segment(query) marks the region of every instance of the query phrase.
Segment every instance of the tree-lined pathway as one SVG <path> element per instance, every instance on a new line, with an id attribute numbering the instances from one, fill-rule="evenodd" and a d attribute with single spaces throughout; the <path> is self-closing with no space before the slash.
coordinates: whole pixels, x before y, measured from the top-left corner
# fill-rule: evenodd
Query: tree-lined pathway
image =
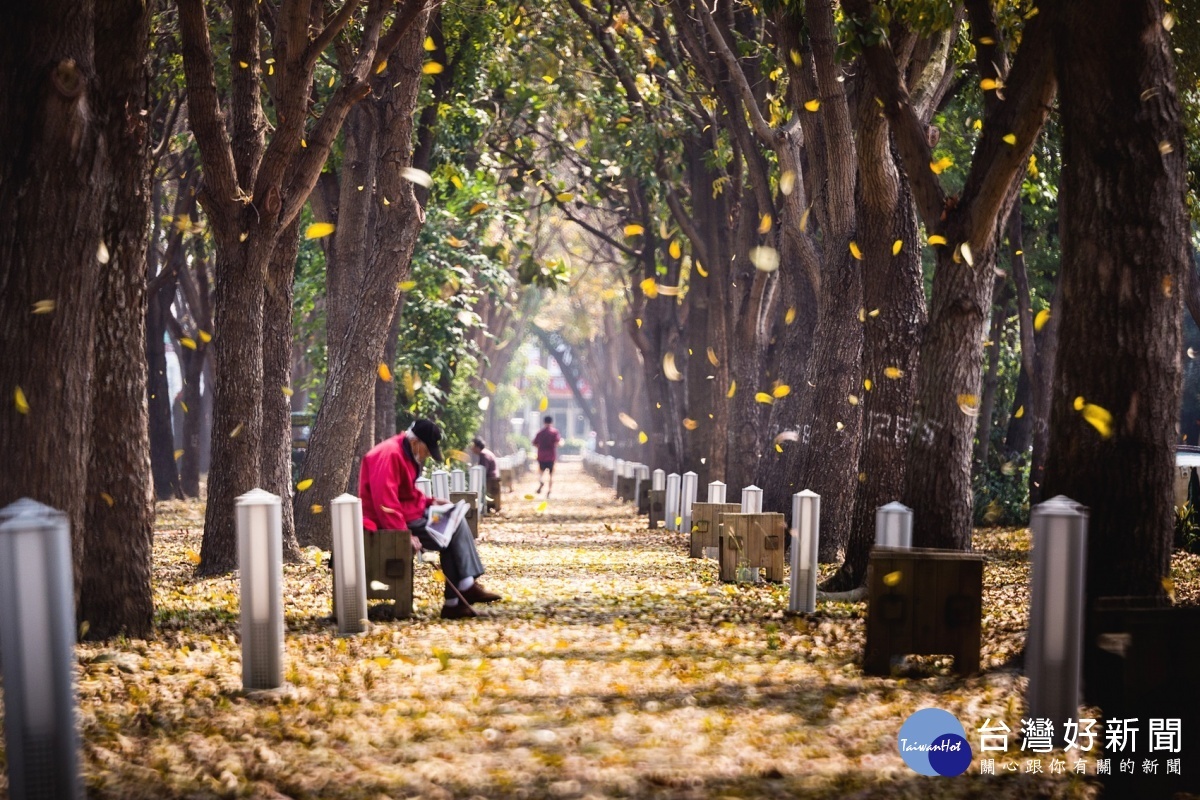
<path id="1" fill-rule="evenodd" d="M 1006 665 L 1024 630 L 1027 539 L 1023 533 L 987 532 L 977 543 L 993 555 L 986 575 L 984 676 L 960 682 L 940 659 L 922 659 L 894 679 L 863 679 L 857 663 L 863 638 L 862 604 L 823 604 L 814 619 L 785 618 L 786 586 L 730 586 L 717 583 L 715 561 L 689 560 L 677 534 L 647 531 L 640 517 L 569 462 L 559 465 L 554 498 L 543 507 L 531 475 L 505 498 L 505 516 L 485 522 L 485 583 L 506 596 L 477 621 L 438 620 L 439 594 L 429 565 L 418 572 L 415 620 L 374 625 L 366 636 L 338 639 L 323 618 L 329 614 L 329 574 L 312 561 L 285 567 L 288 689 L 277 696 L 249 699 L 240 693 L 236 578 L 191 578 L 203 510 L 197 503 L 161 503 L 154 556 L 158 638 L 81 646 L 80 703 L 87 779 L 92 797 L 144 798 L 230 796 L 314 798 L 621 796 L 703 797 L 808 795 L 831 797 L 955 796 L 983 790 L 988 796 L 1028 796 L 1042 790 L 1068 797 L 1082 785 L 1062 775 L 920 781 L 897 756 L 896 737 L 901 722 L 916 708 L 933 704 L 954 712 L 971 729 L 988 717 L 1019 726 L 1023 680 Z"/>

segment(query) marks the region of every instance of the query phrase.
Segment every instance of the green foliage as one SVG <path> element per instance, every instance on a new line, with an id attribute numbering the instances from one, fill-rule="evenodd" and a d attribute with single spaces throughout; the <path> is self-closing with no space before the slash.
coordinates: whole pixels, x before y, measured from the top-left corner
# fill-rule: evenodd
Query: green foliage
<path id="1" fill-rule="evenodd" d="M 973 486 L 975 524 L 985 526 L 1025 526 L 1028 522 L 1030 509 L 1029 494 L 1029 464 L 1027 458 L 1022 457 L 1012 461 L 1003 461 L 997 449 L 993 447 L 989 467 L 974 477 Z"/>

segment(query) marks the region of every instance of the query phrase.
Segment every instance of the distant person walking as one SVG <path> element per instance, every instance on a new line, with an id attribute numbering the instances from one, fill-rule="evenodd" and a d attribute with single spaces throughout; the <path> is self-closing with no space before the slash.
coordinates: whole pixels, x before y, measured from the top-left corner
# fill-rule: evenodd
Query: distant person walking
<path id="1" fill-rule="evenodd" d="M 547 415 L 543 419 L 544 425 L 535 436 L 533 442 L 537 447 L 537 458 L 539 466 L 539 486 L 536 492 L 541 493 L 543 486 L 547 488 L 547 499 L 549 499 L 552 489 L 553 474 L 557 453 L 557 446 L 562 442 L 562 438 L 558 430 L 553 427 L 553 416 Z M 549 477 L 545 476 L 548 471 Z"/>
<path id="2" fill-rule="evenodd" d="M 500 494 L 501 490 L 500 477 L 497 459 L 494 453 L 488 449 L 484 440 L 478 437 L 473 440 L 472 449 L 478 459 L 477 463 L 485 468 L 487 505 L 487 510 L 499 512 L 500 508 Z"/>

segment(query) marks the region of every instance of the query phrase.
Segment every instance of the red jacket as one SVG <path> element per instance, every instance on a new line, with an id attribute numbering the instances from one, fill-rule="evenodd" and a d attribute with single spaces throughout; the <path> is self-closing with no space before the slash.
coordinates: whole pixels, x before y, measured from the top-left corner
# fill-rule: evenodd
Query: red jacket
<path id="1" fill-rule="evenodd" d="M 415 480 L 419 477 L 420 469 L 405 439 L 405 433 L 401 433 L 378 444 L 363 457 L 360 473 L 359 494 L 362 502 L 364 530 L 405 530 L 408 523 L 423 516 L 427 507 L 433 503 L 433 499 L 426 496 L 415 487 Z"/>
<path id="2" fill-rule="evenodd" d="M 554 426 L 541 428 L 531 442 L 537 447 L 537 460 L 544 463 L 556 461 L 556 450 L 558 445 L 562 440 L 559 432 Z"/>

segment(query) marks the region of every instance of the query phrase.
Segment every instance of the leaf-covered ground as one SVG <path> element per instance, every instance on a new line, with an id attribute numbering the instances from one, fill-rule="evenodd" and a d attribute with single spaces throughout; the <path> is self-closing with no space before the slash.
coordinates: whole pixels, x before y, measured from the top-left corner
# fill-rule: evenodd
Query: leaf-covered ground
<path id="1" fill-rule="evenodd" d="M 985 717 L 1019 728 L 1024 680 L 1008 661 L 1021 648 L 1027 613 L 1028 535 L 1022 531 L 981 530 L 975 546 L 992 556 L 985 571 L 983 674 L 963 681 L 951 673 L 949 659 L 920 658 L 889 679 L 865 678 L 858 665 L 864 637 L 864 604 L 822 603 L 812 619 L 786 617 L 787 586 L 719 584 L 715 561 L 687 559 L 682 536 L 647 530 L 644 522 L 572 464 L 563 464 L 548 508 L 539 514 L 531 478 L 506 498 L 505 517 L 485 520 L 481 553 L 489 571 L 484 583 L 506 597 L 475 621 L 441 621 L 432 565 L 418 573 L 416 619 L 376 625 L 363 637 L 338 638 L 329 623 L 330 574 L 313 563 L 285 567 L 287 689 L 262 697 L 241 694 L 237 578 L 194 580 L 188 550 L 198 550 L 203 508 L 198 504 L 161 504 L 155 552 L 158 637 L 80 647 L 79 691 L 86 778 L 91 797 L 135 798 L 202 797 L 323 798 L 471 797 L 986 797 L 1090 797 L 1096 792 L 1091 778 L 1051 774 L 980 776 L 977 763 L 958 779 L 924 779 L 908 769 L 897 754 L 896 735 L 905 717 L 923 706 L 943 707 L 962 719 L 973 747 Z M 1199 558 L 1176 556 L 1176 591 L 1193 603 L 1200 589 Z"/>

